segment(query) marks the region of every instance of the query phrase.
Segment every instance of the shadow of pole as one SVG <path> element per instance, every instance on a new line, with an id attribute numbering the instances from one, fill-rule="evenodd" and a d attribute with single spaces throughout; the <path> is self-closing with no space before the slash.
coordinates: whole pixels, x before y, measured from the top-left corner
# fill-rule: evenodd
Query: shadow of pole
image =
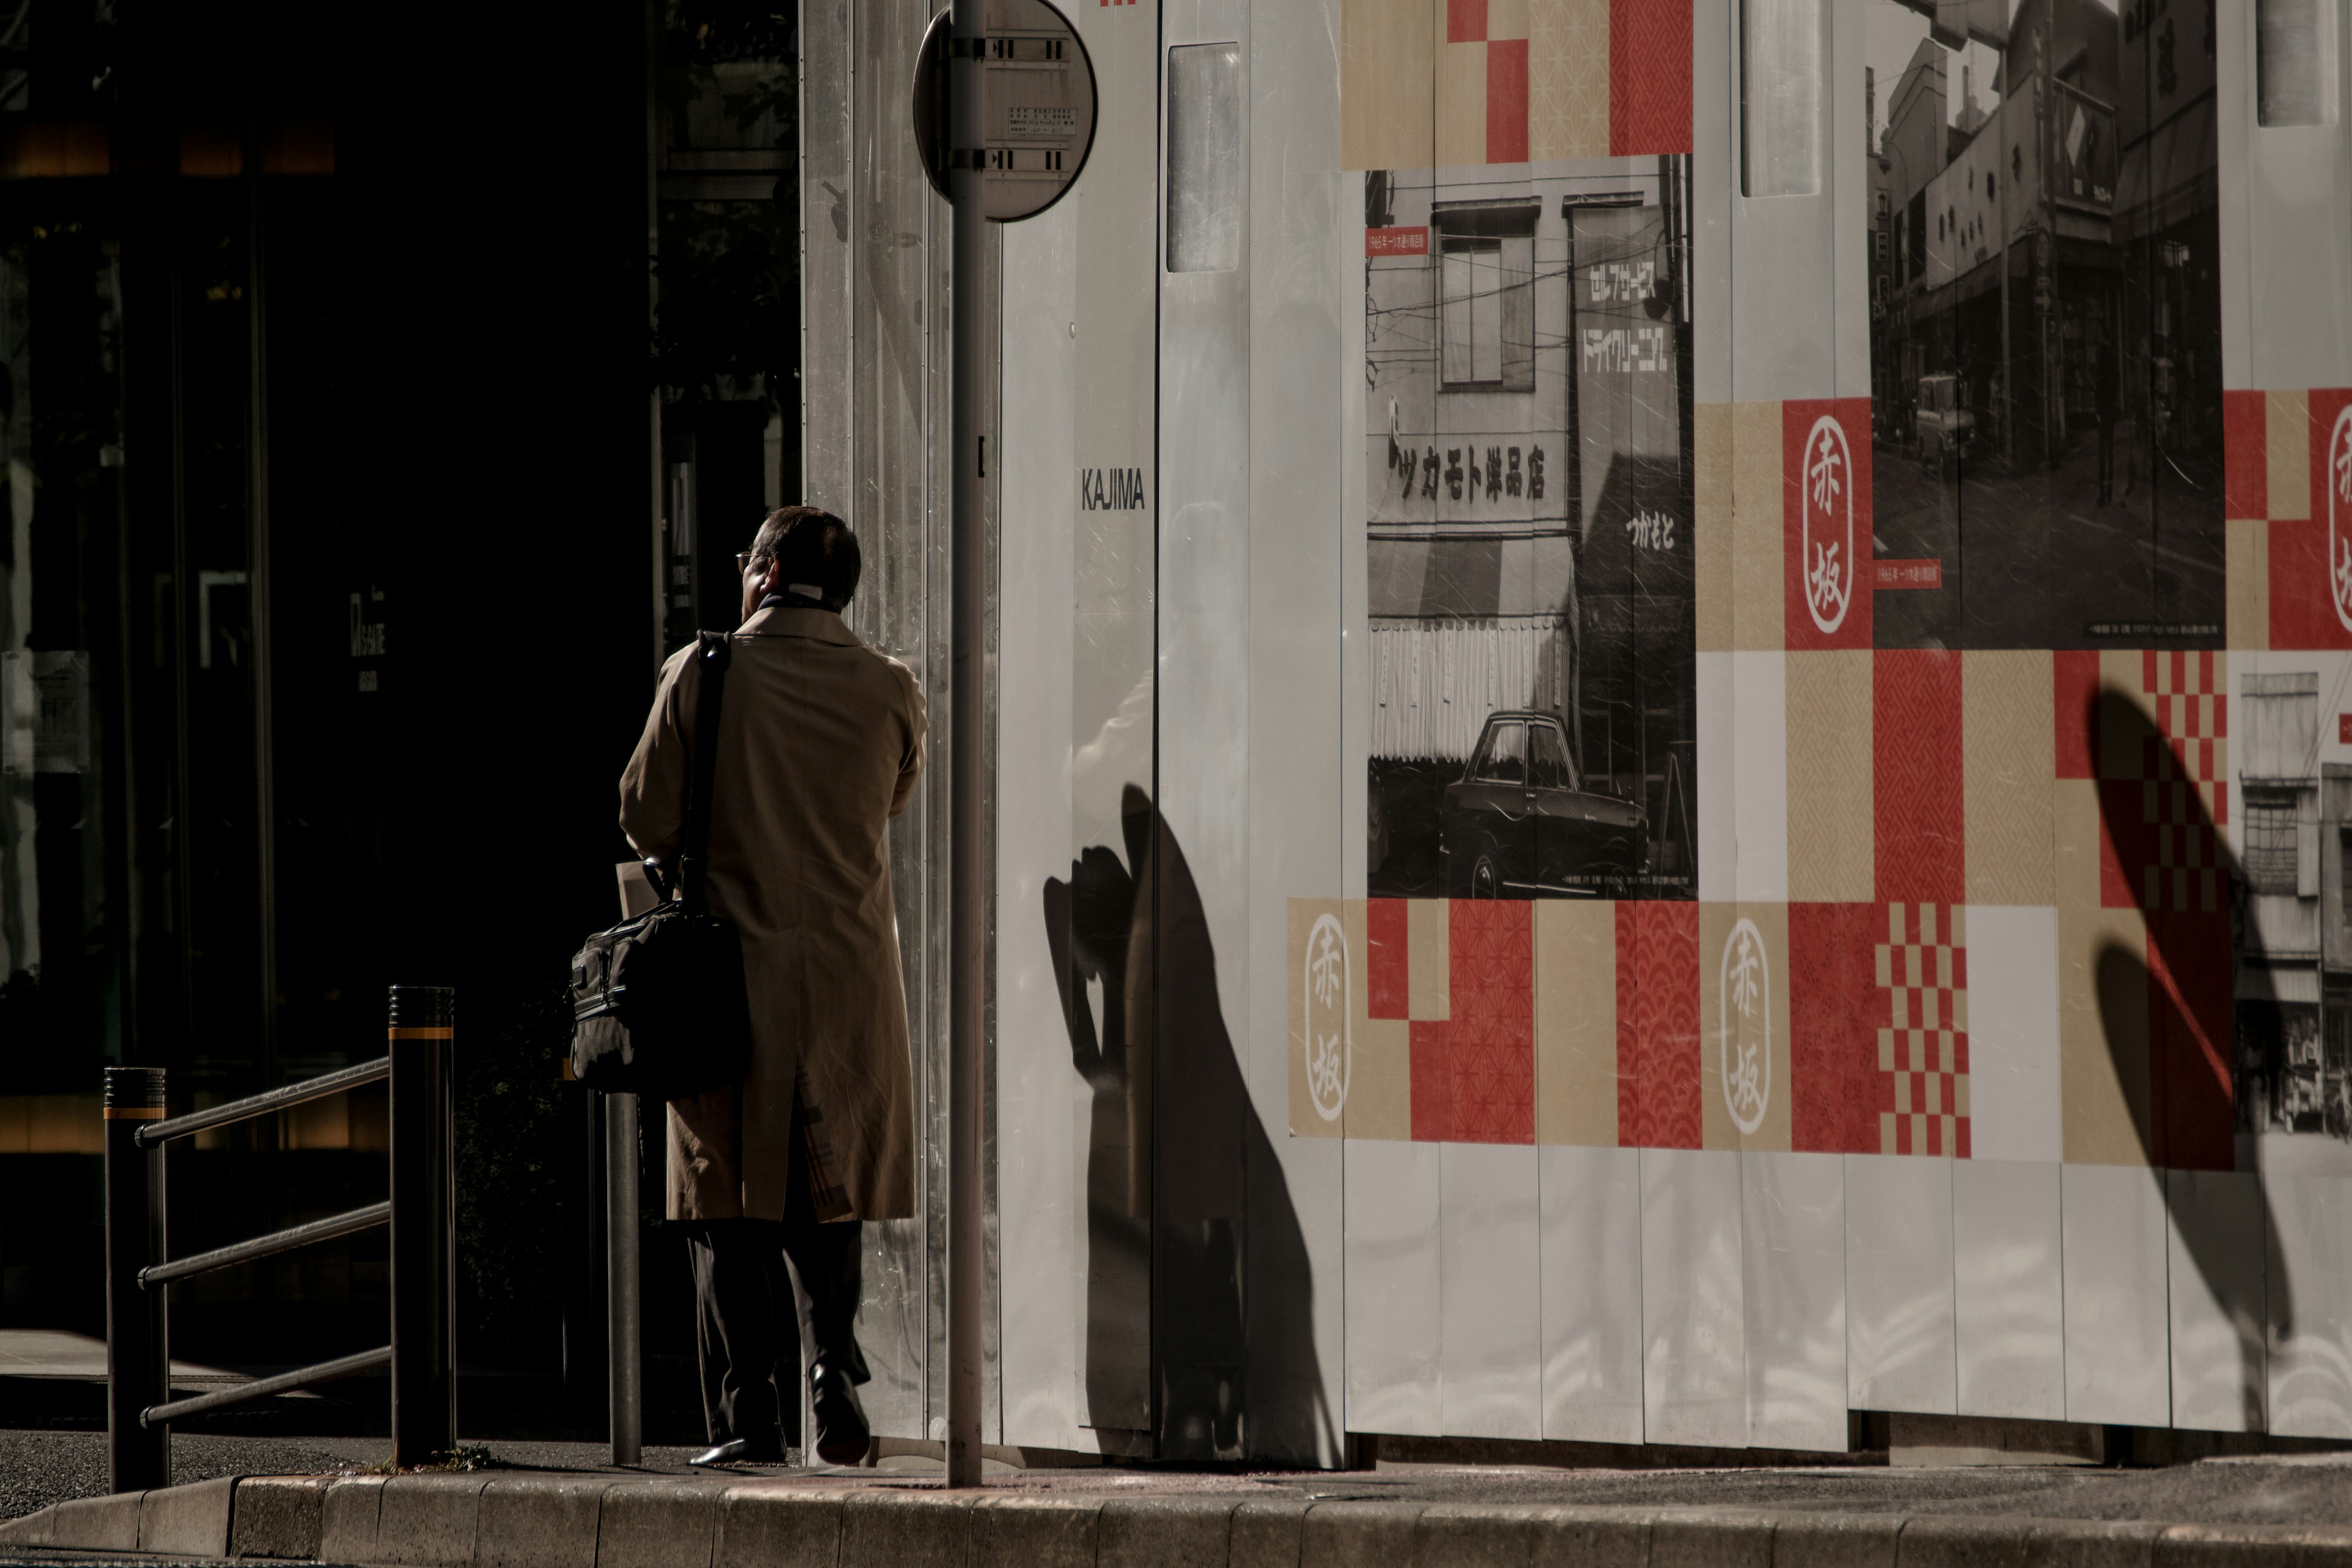
<path id="1" fill-rule="evenodd" d="M 2103 1038 L 2144 1160 L 2173 1215 L 2170 1174 L 2235 1171 L 2240 1084 L 2233 1068 L 2235 1000 L 2265 984 L 2266 972 L 2239 965 L 2237 936 L 2245 918 L 2244 879 L 2195 783 L 2138 698 L 2116 687 L 2100 688 L 2083 716 L 2100 803 L 2102 902 L 2110 907 L 2126 899 L 2146 922 L 2144 952 L 2105 936 L 2095 952 L 2094 978 Z M 2264 1323 L 2238 1315 L 2242 1406 L 2250 1431 L 2266 1425 L 2264 1334 L 2291 1331 L 2294 1303 L 2267 1194 L 2258 1175 L 2254 1184 L 2266 1283 Z M 2243 1296 L 2242 1253 L 2232 1238 L 2204 1224 L 2168 1226 L 2214 1300 L 2227 1304 Z"/>

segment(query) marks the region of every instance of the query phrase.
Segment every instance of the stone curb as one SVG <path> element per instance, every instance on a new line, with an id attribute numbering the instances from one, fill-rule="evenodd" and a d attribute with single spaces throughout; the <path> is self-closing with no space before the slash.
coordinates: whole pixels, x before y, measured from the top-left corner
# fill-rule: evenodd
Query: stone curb
<path id="1" fill-rule="evenodd" d="M 365 1568 L 2352 1568 L 2352 1526 L 2208 1525 L 1990 1515 L 1864 1514 L 1745 1509 L 1426 1504 L 1409 1501 L 1316 1501 L 1301 1496 L 1067 1496 L 871 1488 L 824 1490 L 800 1483 L 489 1473 L 394 1477 L 250 1477 L 71 1501 L 0 1525 L 0 1545 L 344 1564 Z"/>

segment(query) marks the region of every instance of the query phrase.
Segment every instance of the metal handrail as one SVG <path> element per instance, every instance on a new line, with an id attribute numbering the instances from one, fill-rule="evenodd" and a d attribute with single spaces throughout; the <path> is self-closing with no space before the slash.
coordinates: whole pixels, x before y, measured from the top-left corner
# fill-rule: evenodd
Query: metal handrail
<path id="1" fill-rule="evenodd" d="M 134 1139 L 141 1147 L 153 1147 L 168 1141 L 277 1111 L 388 1079 L 392 1068 L 389 1056 L 318 1077 L 174 1118 L 152 1121 L 140 1128 Z"/>
<path id="2" fill-rule="evenodd" d="M 387 1057 L 176 1118 L 165 1117 L 166 1074 L 161 1068 L 113 1067 L 106 1068 L 105 1126 L 110 1480 L 116 1493 L 170 1485 L 169 1425 L 178 1419 L 388 1365 L 392 1373 L 394 1461 L 406 1468 L 455 1447 L 454 1279 L 455 1185 L 453 1082 L 454 994 L 445 987 L 392 987 Z M 165 1159 L 170 1140 L 268 1114 L 379 1081 L 389 1082 L 389 1200 L 182 1258 L 169 1258 L 165 1233 Z M 382 1225 L 391 1226 L 391 1344 L 178 1401 L 171 1398 L 167 1298 L 173 1282 Z"/>
<path id="3" fill-rule="evenodd" d="M 243 1401 L 270 1395 L 354 1375 L 393 1363 L 393 1349 L 386 1346 L 143 1410 L 140 1416 L 142 1426 L 151 1428 Z"/>
<path id="4" fill-rule="evenodd" d="M 391 1223 L 393 1206 L 388 1200 L 213 1250 L 171 1260 L 139 1270 L 138 1280 L 142 1288 L 156 1289 L 181 1279 L 258 1259 L 298 1247 Z"/>

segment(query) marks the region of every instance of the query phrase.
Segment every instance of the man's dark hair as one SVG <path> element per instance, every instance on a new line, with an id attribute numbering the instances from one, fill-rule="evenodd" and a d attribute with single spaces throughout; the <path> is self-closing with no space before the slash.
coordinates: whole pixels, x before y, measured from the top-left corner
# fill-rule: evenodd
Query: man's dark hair
<path id="1" fill-rule="evenodd" d="M 793 506 L 772 511 L 760 528 L 751 552 L 754 560 L 773 559 L 781 568 L 778 590 L 791 601 L 806 602 L 807 595 L 797 590 L 813 587 L 820 592 L 822 607 L 837 613 L 846 605 L 857 587 L 862 573 L 862 554 L 856 536 L 843 520 L 816 507 Z"/>

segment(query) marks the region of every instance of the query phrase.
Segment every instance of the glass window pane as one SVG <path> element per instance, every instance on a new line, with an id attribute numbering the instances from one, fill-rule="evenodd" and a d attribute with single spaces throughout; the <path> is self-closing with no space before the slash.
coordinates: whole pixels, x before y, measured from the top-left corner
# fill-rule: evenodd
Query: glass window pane
<path id="1" fill-rule="evenodd" d="M 1523 784 L 1527 780 L 1525 724 L 1512 722 L 1496 726 L 1476 775 L 1476 782 Z"/>
<path id="2" fill-rule="evenodd" d="M 1492 247 L 1471 252 L 1470 292 L 1472 380 L 1482 382 L 1499 382 L 1501 372 L 1501 319 L 1500 305 L 1501 274 L 1498 250 Z"/>
<path id="3" fill-rule="evenodd" d="M 1514 237 L 1502 239 L 1499 249 L 1501 295 L 1500 331 L 1502 352 L 1498 375 L 1506 391 L 1525 392 L 1534 389 L 1535 340 L 1532 237 Z"/>
<path id="4" fill-rule="evenodd" d="M 2258 106 L 2260 123 L 2267 127 L 2326 125 L 2336 123 L 2338 63 L 2336 33 L 2336 0 L 2257 0 Z"/>
<path id="5" fill-rule="evenodd" d="M 1821 191 L 1826 121 L 1824 79 L 1828 47 L 1826 7 L 1822 0 L 1742 0 L 1742 190 L 1750 197 L 1814 195 Z"/>
<path id="6" fill-rule="evenodd" d="M 1442 258 L 1442 324 L 1443 379 L 1448 383 L 1463 383 L 1475 379 L 1472 365 L 1472 301 L 1471 253 L 1449 248 Z"/>
<path id="7" fill-rule="evenodd" d="M 1531 726 L 1530 738 L 1530 774 L 1535 787 L 1549 789 L 1573 789 L 1578 787 L 1572 764 L 1568 755 L 1561 731 L 1549 723 Z"/>
<path id="8" fill-rule="evenodd" d="M 1241 131 L 1241 65 L 1239 45 L 1229 43 L 1171 47 L 1168 73 L 1168 269 L 1172 272 L 1225 271 L 1240 265 L 1244 188 Z"/>

